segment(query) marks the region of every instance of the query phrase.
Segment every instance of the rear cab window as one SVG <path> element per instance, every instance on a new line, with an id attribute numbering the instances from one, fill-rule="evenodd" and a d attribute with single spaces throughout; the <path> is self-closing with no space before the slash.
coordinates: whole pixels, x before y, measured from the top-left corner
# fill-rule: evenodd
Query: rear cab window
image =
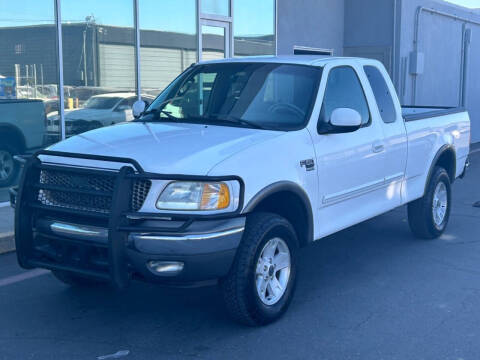
<path id="1" fill-rule="evenodd" d="M 364 66 L 364 70 L 368 79 L 376 100 L 377 105 L 383 122 L 387 124 L 396 122 L 397 115 L 394 103 L 388 86 L 383 75 L 377 67 L 370 65 Z"/>

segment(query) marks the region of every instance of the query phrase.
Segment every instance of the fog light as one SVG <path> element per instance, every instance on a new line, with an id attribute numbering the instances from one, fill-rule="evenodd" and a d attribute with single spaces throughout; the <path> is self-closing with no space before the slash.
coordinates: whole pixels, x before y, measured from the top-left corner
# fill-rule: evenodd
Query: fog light
<path id="1" fill-rule="evenodd" d="M 162 261 L 158 261 L 155 260 L 147 262 L 147 268 L 153 273 L 157 275 L 175 275 L 179 273 L 183 270 L 184 266 L 184 263 L 182 262 Z"/>

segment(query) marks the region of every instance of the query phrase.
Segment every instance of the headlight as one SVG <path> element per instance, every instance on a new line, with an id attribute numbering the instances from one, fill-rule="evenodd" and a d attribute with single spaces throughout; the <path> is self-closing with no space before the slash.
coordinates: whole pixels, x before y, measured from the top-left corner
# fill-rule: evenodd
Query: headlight
<path id="1" fill-rule="evenodd" d="M 231 199 L 229 187 L 225 182 L 190 182 L 176 181 L 167 185 L 160 195 L 155 206 L 161 210 L 222 210 L 230 207 Z"/>

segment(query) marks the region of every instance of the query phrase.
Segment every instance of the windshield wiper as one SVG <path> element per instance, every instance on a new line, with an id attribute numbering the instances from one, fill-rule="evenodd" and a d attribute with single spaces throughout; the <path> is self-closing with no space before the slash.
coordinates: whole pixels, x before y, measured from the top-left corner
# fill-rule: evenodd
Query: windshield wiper
<path id="1" fill-rule="evenodd" d="M 231 115 L 216 114 L 212 114 L 212 118 L 215 120 L 223 121 L 240 124 L 248 127 L 257 129 L 268 130 L 268 129 L 263 126 L 252 121 L 247 120 Z"/>
<path id="2" fill-rule="evenodd" d="M 153 114 L 154 116 L 154 120 L 158 120 L 162 119 L 160 115 L 162 115 L 160 114 L 166 115 L 169 120 L 177 121 L 181 120 L 181 119 L 175 116 L 169 111 L 163 110 L 154 109 L 144 112 L 142 115 L 138 120 L 139 121 L 143 121 L 141 120 L 144 116 Z"/>

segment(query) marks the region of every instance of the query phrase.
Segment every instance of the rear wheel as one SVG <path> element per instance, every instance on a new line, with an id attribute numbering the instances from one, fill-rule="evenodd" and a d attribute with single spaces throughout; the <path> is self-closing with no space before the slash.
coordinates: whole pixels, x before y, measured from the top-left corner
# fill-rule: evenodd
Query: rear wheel
<path id="1" fill-rule="evenodd" d="M 71 286 L 81 287 L 85 287 L 105 285 L 106 283 L 99 280 L 93 279 L 75 274 L 70 272 L 58 270 L 52 270 L 52 274 L 59 280 L 64 283 Z"/>
<path id="2" fill-rule="evenodd" d="M 424 196 L 408 205 L 408 219 L 410 227 L 415 236 L 426 239 L 432 239 L 437 238 L 442 235 L 446 228 L 449 220 L 451 208 L 451 186 L 450 179 L 445 169 L 437 166 L 434 170 L 433 174 L 430 180 Z"/>
<path id="3" fill-rule="evenodd" d="M 4 187 L 12 185 L 17 178 L 20 166 L 14 159 L 15 155 L 20 154 L 17 148 L 10 144 L 6 143 L 4 144 L 0 144 L 0 187 Z"/>
<path id="4" fill-rule="evenodd" d="M 252 326 L 268 324 L 280 318 L 287 309 L 294 294 L 296 278 L 296 259 L 298 244 L 294 229 L 287 220 L 277 215 L 268 213 L 255 213 L 248 217 L 244 236 L 233 265 L 228 276 L 220 282 L 226 308 L 233 319 L 241 323 Z"/>

